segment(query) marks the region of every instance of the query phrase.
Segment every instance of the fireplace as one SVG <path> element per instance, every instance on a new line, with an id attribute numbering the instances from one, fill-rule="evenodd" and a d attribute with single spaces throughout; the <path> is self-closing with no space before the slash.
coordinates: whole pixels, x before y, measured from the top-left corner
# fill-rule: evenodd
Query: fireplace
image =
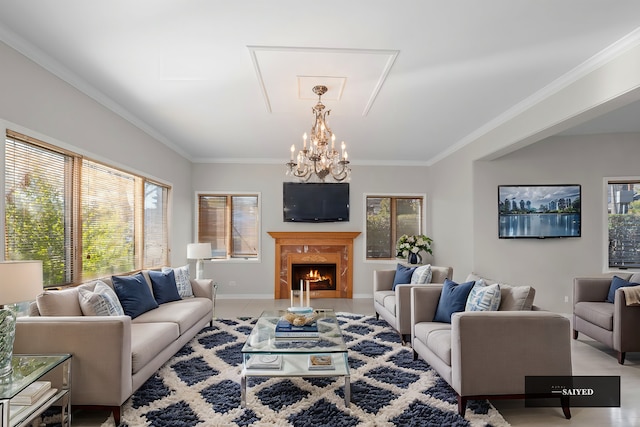
<path id="1" fill-rule="evenodd" d="M 268 232 L 275 240 L 275 266 L 274 299 L 289 299 L 291 289 L 299 289 L 301 279 L 305 281 L 311 270 L 317 270 L 320 278 L 310 280 L 310 298 L 352 298 L 353 290 L 353 240 L 361 233 L 357 232 Z"/>
<path id="2" fill-rule="evenodd" d="M 335 291 L 337 289 L 336 274 L 336 264 L 315 264 L 292 264 L 292 271 L 291 275 L 292 279 L 291 285 L 291 289 L 299 289 L 300 281 L 309 282 L 309 291 L 327 290 L 331 290 Z"/>

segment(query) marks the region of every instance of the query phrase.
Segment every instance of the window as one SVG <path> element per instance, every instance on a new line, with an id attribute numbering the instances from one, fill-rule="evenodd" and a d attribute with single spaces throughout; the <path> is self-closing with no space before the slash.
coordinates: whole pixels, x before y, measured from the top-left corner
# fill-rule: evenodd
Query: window
<path id="1" fill-rule="evenodd" d="M 608 264 L 610 268 L 640 268 L 640 178 L 625 180 L 608 180 L 607 185 L 608 229 Z"/>
<path id="2" fill-rule="evenodd" d="M 143 177 L 125 172 L 12 131 L 7 131 L 5 147 L 5 253 L 8 260 L 33 259 L 43 260 L 44 286 L 55 286 L 76 283 L 107 275 L 128 273 L 134 270 L 165 265 L 168 259 L 168 242 L 167 203 L 169 187 L 150 181 Z"/>
<path id="3" fill-rule="evenodd" d="M 366 196 L 366 258 L 374 260 L 385 259 L 395 259 L 395 248 L 397 240 L 404 234 L 410 235 L 423 234 L 424 214 L 424 196 L 375 196 Z"/>
<path id="4" fill-rule="evenodd" d="M 259 243 L 259 194 L 238 194 L 198 193 L 197 198 L 197 242 L 202 243 L 210 242 L 212 247 L 212 258 L 257 258 Z"/>

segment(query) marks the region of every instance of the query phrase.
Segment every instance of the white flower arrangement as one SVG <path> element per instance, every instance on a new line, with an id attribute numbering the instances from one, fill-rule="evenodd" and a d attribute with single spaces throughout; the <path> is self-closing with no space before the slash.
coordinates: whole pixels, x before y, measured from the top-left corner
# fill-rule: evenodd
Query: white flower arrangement
<path id="1" fill-rule="evenodd" d="M 432 254 L 432 250 L 430 246 L 432 242 L 432 239 L 424 235 L 417 235 L 409 236 L 405 234 L 401 236 L 397 243 L 396 248 L 396 257 L 407 258 L 410 253 L 418 254 L 422 251 Z"/>

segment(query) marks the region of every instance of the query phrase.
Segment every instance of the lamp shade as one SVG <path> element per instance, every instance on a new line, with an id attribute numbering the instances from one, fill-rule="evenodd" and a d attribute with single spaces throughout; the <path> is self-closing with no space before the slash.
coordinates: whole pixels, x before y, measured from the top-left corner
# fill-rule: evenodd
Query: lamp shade
<path id="1" fill-rule="evenodd" d="M 41 261 L 6 261 L 0 263 L 0 304 L 5 305 L 34 300 L 43 290 L 43 270 Z"/>
<path id="2" fill-rule="evenodd" d="M 198 259 L 211 258 L 211 254 L 212 250 L 210 243 L 191 243 L 193 244 L 188 244 L 187 249 L 187 259 Z"/>

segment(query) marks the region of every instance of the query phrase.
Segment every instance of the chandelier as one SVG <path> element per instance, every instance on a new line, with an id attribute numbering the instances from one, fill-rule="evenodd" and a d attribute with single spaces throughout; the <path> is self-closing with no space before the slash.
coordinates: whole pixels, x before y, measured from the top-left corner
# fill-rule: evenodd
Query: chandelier
<path id="1" fill-rule="evenodd" d="M 311 129 L 309 145 L 307 147 L 307 133 L 303 134 L 303 147 L 294 158 L 296 149 L 294 143 L 291 147 L 291 158 L 287 165 L 287 174 L 300 179 L 302 181 L 307 181 L 315 174 L 323 183 L 328 176 L 339 183 L 349 178 L 351 170 L 349 167 L 348 154 L 343 140 L 340 153 L 335 148 L 335 136 L 326 122 L 326 116 L 330 115 L 330 110 L 325 112 L 325 107 L 321 101 L 321 96 L 327 92 L 327 87 L 320 85 L 313 87 L 313 92 L 318 95 L 318 103 L 311 109 L 316 118 Z M 329 146 L 329 139 L 332 144 Z"/>

